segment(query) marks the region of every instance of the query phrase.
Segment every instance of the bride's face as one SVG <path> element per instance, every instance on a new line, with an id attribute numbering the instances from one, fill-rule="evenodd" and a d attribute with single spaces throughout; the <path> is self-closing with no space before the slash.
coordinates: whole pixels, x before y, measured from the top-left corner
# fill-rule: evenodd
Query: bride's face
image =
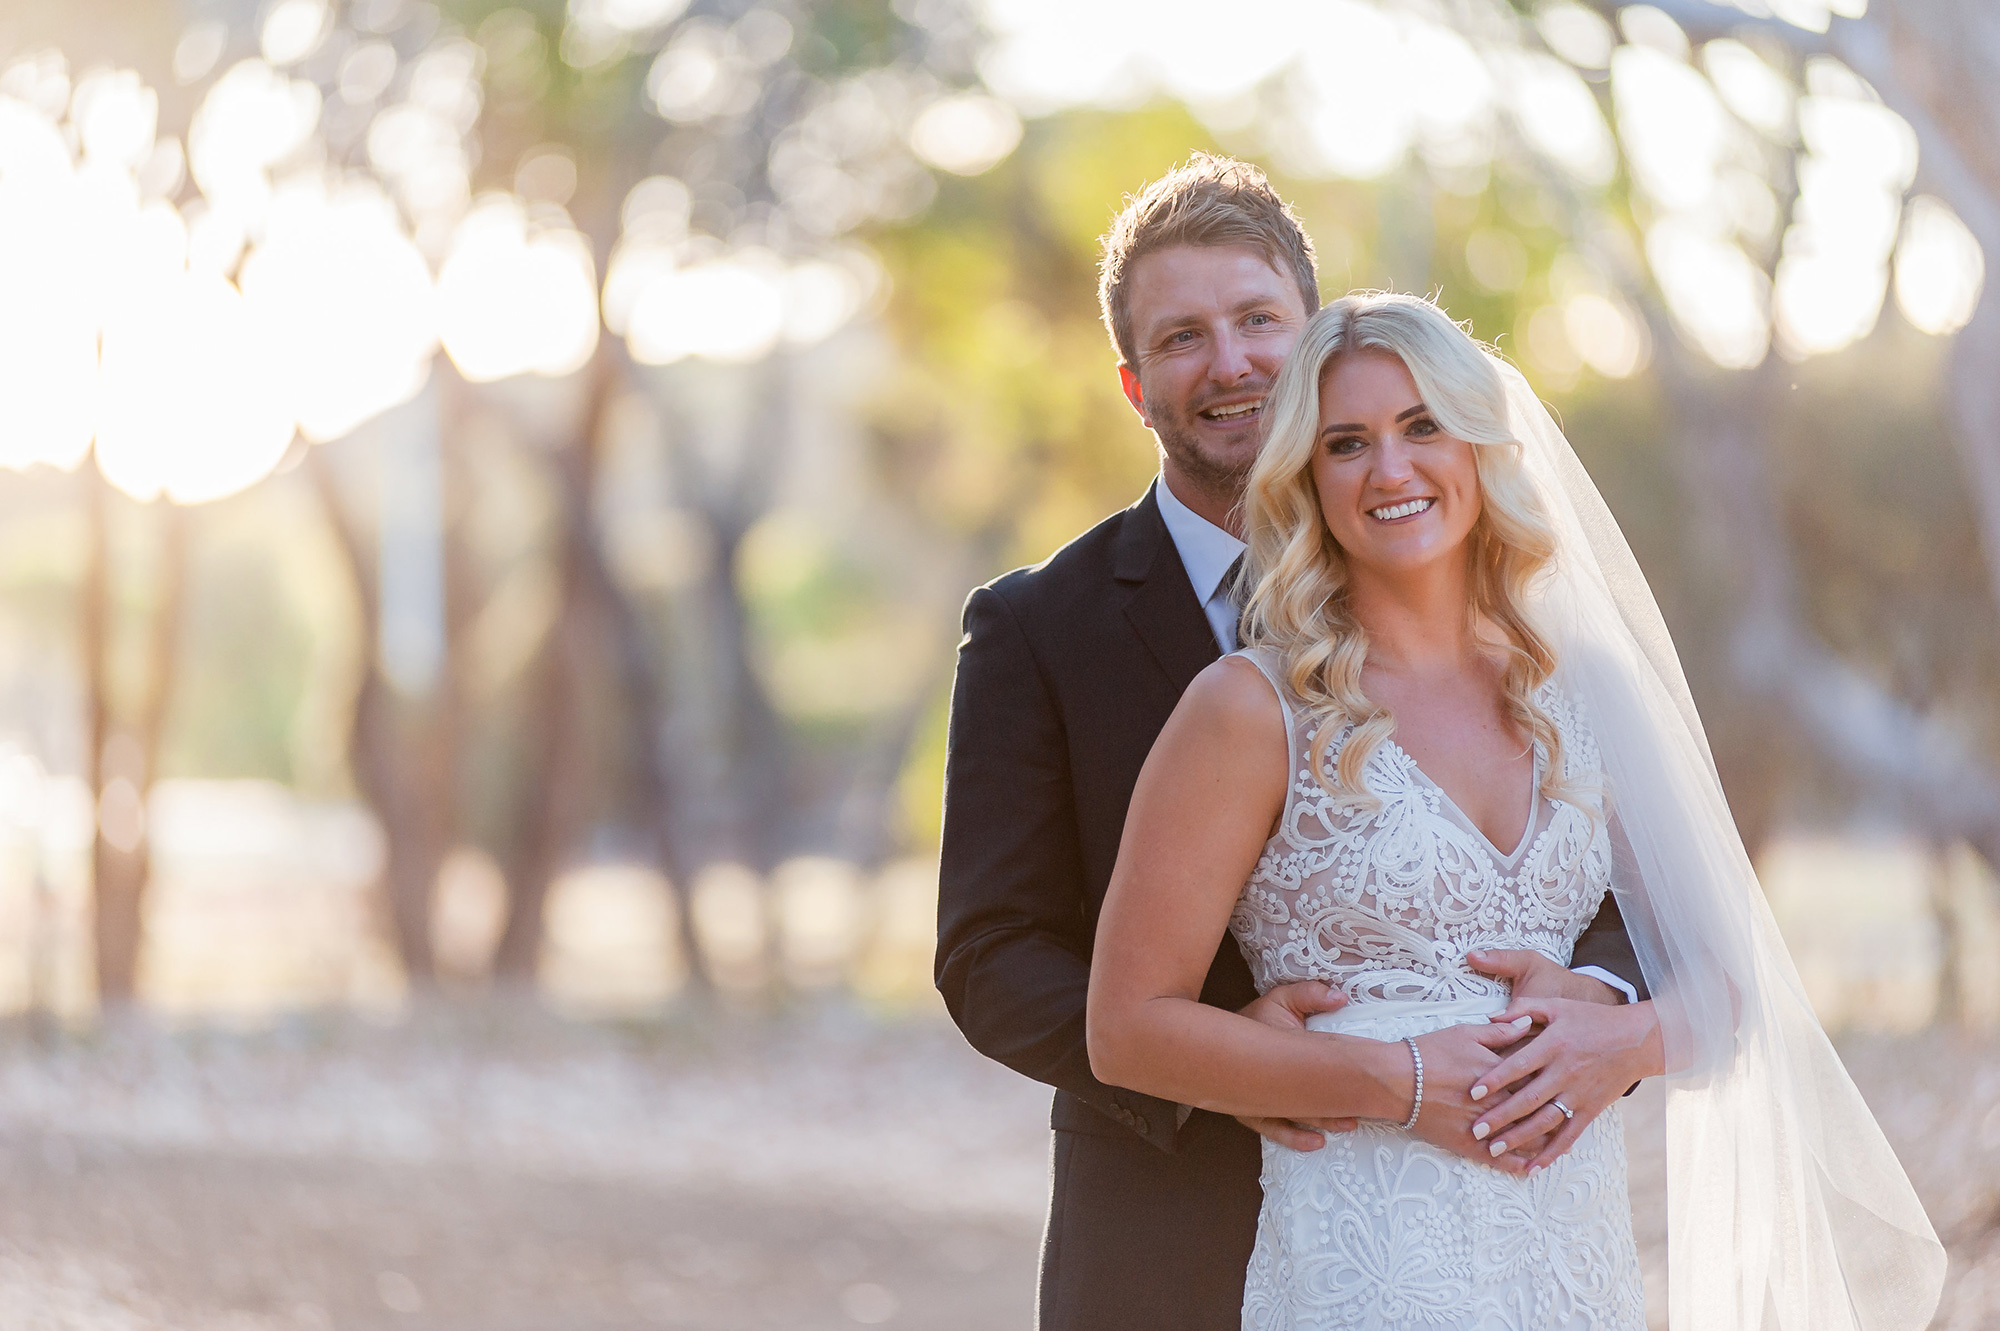
<path id="1" fill-rule="evenodd" d="M 1403 361 L 1391 353 L 1363 350 L 1337 356 L 1323 379 L 1320 398 L 1320 431 L 1311 468 L 1325 522 L 1354 569 L 1406 575 L 1438 561 L 1460 557 L 1482 508 L 1473 445 L 1444 432 L 1430 413 Z"/>

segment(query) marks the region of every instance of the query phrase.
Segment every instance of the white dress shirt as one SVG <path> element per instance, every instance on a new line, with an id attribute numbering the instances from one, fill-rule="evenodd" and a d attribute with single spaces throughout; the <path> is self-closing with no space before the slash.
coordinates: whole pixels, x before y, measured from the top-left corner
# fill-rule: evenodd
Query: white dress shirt
<path id="1" fill-rule="evenodd" d="M 1239 611 L 1226 584 L 1229 569 L 1246 548 L 1245 543 L 1187 507 L 1174 493 L 1163 474 L 1155 484 L 1158 507 L 1221 651 L 1225 655 L 1237 649 L 1236 625 Z"/>
<path id="2" fill-rule="evenodd" d="M 1232 586 L 1227 585 L 1227 572 L 1246 548 L 1245 543 L 1187 507 L 1174 493 L 1163 474 L 1154 485 L 1158 506 L 1204 614 L 1224 656 L 1238 648 L 1236 629 L 1240 607 L 1231 599 Z M 1574 973 L 1598 979 L 1621 993 L 1626 1002 L 1637 1002 L 1636 987 L 1598 966 L 1577 967 Z"/>

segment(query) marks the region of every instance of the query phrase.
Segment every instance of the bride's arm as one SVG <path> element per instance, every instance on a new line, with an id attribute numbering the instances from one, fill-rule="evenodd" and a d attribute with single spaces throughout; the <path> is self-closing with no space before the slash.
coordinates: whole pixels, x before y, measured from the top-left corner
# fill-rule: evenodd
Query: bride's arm
<path id="1" fill-rule="evenodd" d="M 1415 1082 L 1408 1047 L 1348 1036 L 1281 1030 L 1199 1001 L 1199 992 L 1236 901 L 1282 808 L 1290 764 L 1285 723 L 1274 692 L 1247 661 L 1225 659 L 1198 676 L 1156 742 L 1137 782 L 1097 931 L 1089 987 L 1086 1037 L 1092 1070 L 1104 1082 L 1220 1113 L 1295 1118 L 1362 1116 L 1401 1121 L 1409 1112 Z"/>

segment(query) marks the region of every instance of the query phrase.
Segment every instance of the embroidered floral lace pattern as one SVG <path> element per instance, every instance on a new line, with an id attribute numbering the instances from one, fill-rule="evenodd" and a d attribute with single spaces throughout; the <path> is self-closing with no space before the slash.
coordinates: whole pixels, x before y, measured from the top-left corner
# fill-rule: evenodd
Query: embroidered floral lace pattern
<path id="1" fill-rule="evenodd" d="M 1370 1124 L 1305 1154 L 1264 1142 L 1264 1202 L 1242 1310 L 1245 1331 L 1319 1331 L 1323 1328 L 1450 1328 L 1454 1331 L 1548 1331 L 1552 1328 L 1645 1328 L 1643 1297 L 1631 1225 L 1622 1130 L 1615 1106 L 1597 1119 L 1565 1157 L 1527 1180 L 1437 1150 L 1392 1125 Z M 1284 698 L 1294 773 L 1283 815 L 1236 907 L 1230 924 L 1260 989 L 1307 978 L 1339 986 L 1351 999 L 1337 1025 L 1350 1033 L 1395 1040 L 1471 1020 L 1466 1007 L 1498 1011 L 1506 986 L 1468 969 L 1464 954 L 1478 948 L 1534 948 L 1564 964 L 1610 884 L 1610 852 L 1603 820 L 1582 808 L 1537 795 L 1519 844 L 1509 855 L 1491 843 L 1393 741 L 1381 744 L 1366 764 L 1362 781 L 1381 807 L 1361 810 L 1331 797 L 1305 766 L 1313 732 Z M 1591 778 L 1600 761 L 1584 721 L 1551 683 L 1537 697 L 1562 732 L 1566 778 Z M 1329 742 L 1329 774 L 1350 726 Z M 1371 1019 L 1372 1004 L 1394 1004 Z"/>

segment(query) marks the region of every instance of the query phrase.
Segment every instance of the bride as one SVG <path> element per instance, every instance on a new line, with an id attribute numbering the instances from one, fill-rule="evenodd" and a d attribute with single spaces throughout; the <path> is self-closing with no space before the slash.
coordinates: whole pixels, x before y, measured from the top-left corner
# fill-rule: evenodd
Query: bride
<path id="1" fill-rule="evenodd" d="M 1669 1323 L 1676 1328 L 1920 1328 L 1930 1321 L 1945 1257 L 1901 1169 L 1812 1016 L 1736 835 L 1664 624 L 1610 515 L 1554 424 L 1520 376 L 1423 299 L 1366 293 L 1333 302 L 1307 325 L 1268 398 L 1266 440 L 1244 499 L 1247 648 L 1214 664 L 1190 688 L 1149 756 L 1132 800 L 1094 951 L 1087 1022 L 1092 1069 L 1103 1081 L 1227 1115 L 1292 1102 L 1299 1117 L 1338 1112 L 1318 1150 L 1264 1143 L 1263 1204 L 1242 1313 L 1245 1328 L 1645 1328 L 1616 1100 L 1635 1076 L 1668 1075 Z M 1621 1007 L 1511 996 L 1486 953 L 1528 948 L 1561 965 L 1607 892 L 1615 892 L 1653 998 Z M 1223 933 L 1233 934 L 1262 990 L 1305 979 L 1335 987 L 1347 1006 L 1287 1031 L 1197 1001 Z M 1564 1032 L 1585 1021 L 1612 1025 L 1627 1056 L 1614 1074 L 1565 1057 Z"/>

